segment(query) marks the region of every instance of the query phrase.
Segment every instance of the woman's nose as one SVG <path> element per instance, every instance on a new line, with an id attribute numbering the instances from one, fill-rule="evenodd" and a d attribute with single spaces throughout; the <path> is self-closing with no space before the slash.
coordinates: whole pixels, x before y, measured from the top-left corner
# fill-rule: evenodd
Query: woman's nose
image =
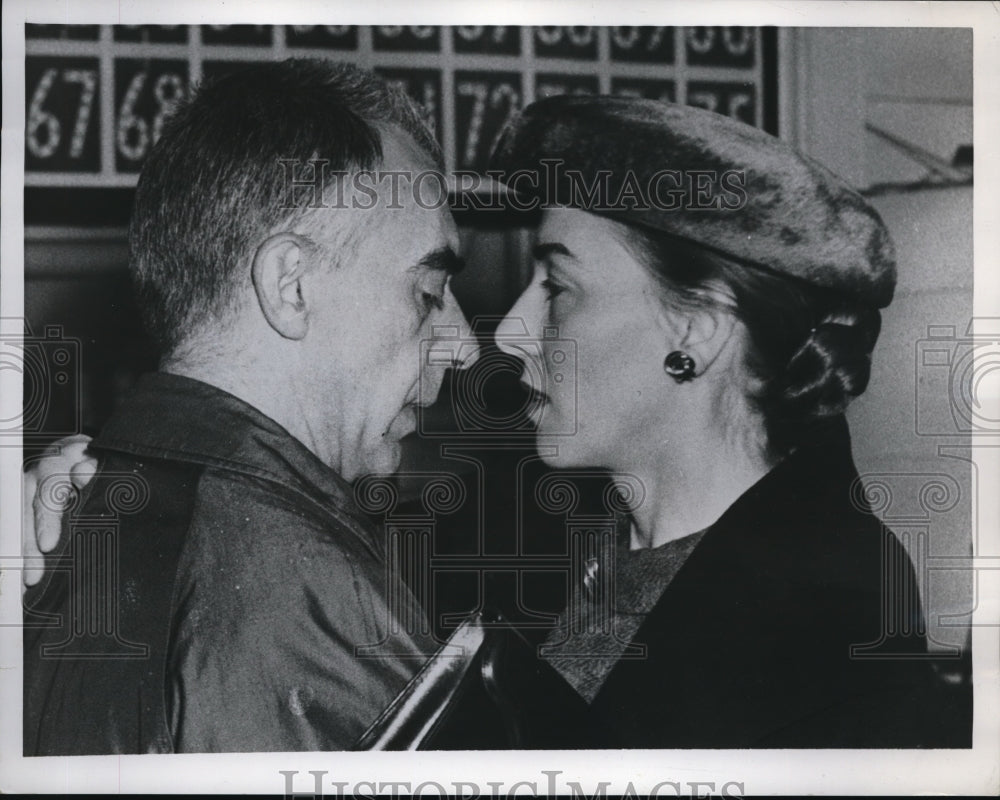
<path id="1" fill-rule="evenodd" d="M 495 337 L 498 348 L 503 352 L 523 360 L 530 358 L 537 350 L 537 344 L 539 340 L 538 333 L 529 322 L 530 317 L 528 305 L 523 294 L 515 305 L 499 324 L 496 330 Z"/>

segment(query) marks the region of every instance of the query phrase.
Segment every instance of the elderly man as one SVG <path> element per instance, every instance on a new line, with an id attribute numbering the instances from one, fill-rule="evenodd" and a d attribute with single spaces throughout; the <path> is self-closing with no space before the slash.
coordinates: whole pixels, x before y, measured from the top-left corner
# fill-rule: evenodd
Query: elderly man
<path id="1" fill-rule="evenodd" d="M 146 327 L 163 348 L 160 371 L 143 378 L 88 448 L 100 465 L 76 507 L 77 518 L 104 519 L 119 511 L 123 485 L 134 503 L 117 518 L 117 571 L 102 584 L 114 598 L 114 637 L 71 635 L 79 596 L 71 572 L 50 571 L 25 597 L 31 615 L 50 613 L 65 624 L 26 630 L 24 753 L 41 755 L 160 752 L 322 750 L 348 748 L 410 679 L 436 645 L 397 624 L 392 615 L 424 613 L 402 582 L 388 581 L 382 544 L 353 501 L 349 482 L 367 472 L 392 472 L 399 464 L 401 439 L 415 429 L 416 405 L 436 396 L 444 367 L 421 368 L 420 345 L 440 325 L 466 332 L 466 322 L 449 289 L 449 275 L 459 267 L 457 231 L 447 208 L 429 209 L 407 190 L 385 198 L 351 178 L 378 169 L 406 176 L 443 168 L 439 149 L 409 101 L 368 72 L 318 61 L 291 61 L 255 67 L 205 87 L 176 111 L 144 167 L 137 189 L 130 239 L 130 266 Z M 69 537 L 62 554 L 79 564 L 79 537 Z"/>

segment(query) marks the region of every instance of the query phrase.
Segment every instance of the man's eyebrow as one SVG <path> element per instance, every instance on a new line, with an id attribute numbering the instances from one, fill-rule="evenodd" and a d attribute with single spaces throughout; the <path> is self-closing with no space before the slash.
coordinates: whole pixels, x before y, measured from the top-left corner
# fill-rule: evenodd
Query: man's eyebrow
<path id="1" fill-rule="evenodd" d="M 548 260 L 551 255 L 555 254 L 575 258 L 566 246 L 558 242 L 552 242 L 548 243 L 540 243 L 535 245 L 532 250 L 533 260 L 540 261 Z"/>
<path id="2" fill-rule="evenodd" d="M 418 263 L 418 265 L 432 270 L 440 270 L 445 272 L 449 275 L 453 275 L 461 271 L 465 266 L 465 261 L 455 253 L 451 247 L 446 246 L 426 254 Z"/>

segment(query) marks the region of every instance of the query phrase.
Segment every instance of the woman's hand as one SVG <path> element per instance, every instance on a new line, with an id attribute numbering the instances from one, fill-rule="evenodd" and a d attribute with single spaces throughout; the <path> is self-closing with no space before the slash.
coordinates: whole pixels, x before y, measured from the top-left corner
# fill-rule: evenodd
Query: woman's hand
<path id="1" fill-rule="evenodd" d="M 22 555 L 24 562 L 22 592 L 39 581 L 44 573 L 43 555 L 53 550 L 59 544 L 62 516 L 71 499 L 71 494 L 67 493 L 65 501 L 60 507 L 53 504 L 53 493 L 46 493 L 49 499 L 43 503 L 38 493 L 38 487 L 45 481 L 58 476 L 68 476 L 76 492 L 86 486 L 96 471 L 97 461 L 85 453 L 91 438 L 81 434 L 60 440 L 53 445 L 42 458 L 33 464 L 23 475 L 22 504 Z"/>

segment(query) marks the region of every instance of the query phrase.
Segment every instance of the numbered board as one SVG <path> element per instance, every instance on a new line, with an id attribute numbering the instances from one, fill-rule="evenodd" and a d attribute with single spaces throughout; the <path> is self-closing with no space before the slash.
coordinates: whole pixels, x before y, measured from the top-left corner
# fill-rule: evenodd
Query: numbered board
<path id="1" fill-rule="evenodd" d="M 774 30 L 750 27 L 590 26 L 364 26 L 330 25 L 68 26 L 27 24 L 26 29 L 25 187 L 130 189 L 171 108 L 199 81 L 216 78 L 249 64 L 295 56 L 323 57 L 370 67 L 409 93 L 424 109 L 442 145 L 449 170 L 483 170 L 501 129 L 524 105 L 538 98 L 565 93 L 610 94 L 701 105 L 774 132 L 776 126 Z M 26 214 L 40 204 L 27 202 Z"/>

